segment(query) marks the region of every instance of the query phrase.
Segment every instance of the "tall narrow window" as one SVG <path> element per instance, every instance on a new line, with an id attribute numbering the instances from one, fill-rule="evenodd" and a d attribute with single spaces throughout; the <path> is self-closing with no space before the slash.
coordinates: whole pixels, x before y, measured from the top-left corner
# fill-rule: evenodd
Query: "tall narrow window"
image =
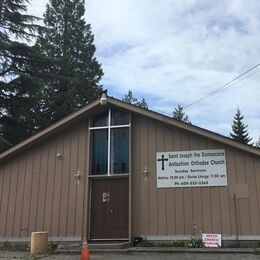
<path id="1" fill-rule="evenodd" d="M 129 172 L 129 129 L 127 128 L 120 128 L 116 129 L 112 129 L 111 132 L 111 173 L 125 173 Z"/>
<path id="2" fill-rule="evenodd" d="M 129 172 L 129 129 L 130 125 L 129 118 L 129 113 L 124 111 L 116 110 L 109 109 L 108 114 L 107 112 L 99 115 L 93 118 L 92 123 L 90 129 L 91 130 L 92 146 L 91 150 L 92 152 L 92 170 L 91 174 L 95 175 L 102 174 L 121 174 Z"/>
<path id="3" fill-rule="evenodd" d="M 92 133 L 92 174 L 106 174 L 107 172 L 108 160 L 107 162 L 108 156 L 107 157 L 108 151 L 108 132 L 105 128 L 104 130 L 94 130 Z"/>

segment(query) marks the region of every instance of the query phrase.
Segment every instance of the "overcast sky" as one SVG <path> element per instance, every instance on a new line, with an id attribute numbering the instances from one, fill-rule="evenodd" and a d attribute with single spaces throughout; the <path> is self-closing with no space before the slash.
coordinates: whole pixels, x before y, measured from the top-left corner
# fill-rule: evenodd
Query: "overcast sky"
<path id="1" fill-rule="evenodd" d="M 219 87 L 260 62 L 260 0 L 214 0 L 108 0 L 87 0 L 86 5 L 86 21 L 92 25 L 92 31 L 95 36 L 96 55 L 104 70 L 103 85 L 108 91 L 109 95 L 121 99 L 129 89 L 139 98 L 145 97 L 150 109 L 167 115 L 171 115 L 173 108 L 179 104 L 185 107 Z M 209 97 L 186 109 L 189 119 L 193 124 L 225 135 L 229 135 L 234 114 L 239 106 L 248 127 L 249 133 L 256 141 L 260 134 L 260 76 L 260 66 L 248 74 L 246 79 L 240 80 L 225 90 L 216 95 Z M 41 17 L 48 0 L 31 0 L 30 13 Z"/>

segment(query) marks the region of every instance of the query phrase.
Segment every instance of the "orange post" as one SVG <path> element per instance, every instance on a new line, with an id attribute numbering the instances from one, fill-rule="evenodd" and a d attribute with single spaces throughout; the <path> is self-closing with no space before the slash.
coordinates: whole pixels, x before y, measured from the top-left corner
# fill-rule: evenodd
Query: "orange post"
<path id="1" fill-rule="evenodd" d="M 87 242 L 87 238 L 85 237 L 84 236 L 82 240 L 81 255 L 80 260 L 90 260 L 90 254 Z"/>

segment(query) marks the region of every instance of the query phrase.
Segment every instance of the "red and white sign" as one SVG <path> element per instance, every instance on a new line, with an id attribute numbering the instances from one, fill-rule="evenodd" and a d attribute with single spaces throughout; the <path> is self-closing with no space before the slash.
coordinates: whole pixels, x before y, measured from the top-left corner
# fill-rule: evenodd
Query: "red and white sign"
<path id="1" fill-rule="evenodd" d="M 221 234 L 202 234 L 202 240 L 205 247 L 221 247 Z"/>

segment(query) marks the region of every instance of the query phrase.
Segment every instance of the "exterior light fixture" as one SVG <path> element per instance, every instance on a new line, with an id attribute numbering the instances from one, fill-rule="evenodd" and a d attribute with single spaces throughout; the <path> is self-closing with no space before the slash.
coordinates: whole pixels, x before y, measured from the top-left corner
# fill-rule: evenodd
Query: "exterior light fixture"
<path id="1" fill-rule="evenodd" d="M 146 182 L 148 178 L 148 176 L 150 173 L 148 169 L 148 166 L 145 166 L 144 170 L 142 174 L 144 175 L 145 179 Z"/>
<path id="2" fill-rule="evenodd" d="M 56 156 L 57 158 L 61 159 L 63 157 L 61 153 L 57 153 Z"/>
<path id="3" fill-rule="evenodd" d="M 80 170 L 77 170 L 76 175 L 75 173 L 74 177 L 77 182 L 78 185 L 80 183 L 80 179 L 81 175 Z"/>
<path id="4" fill-rule="evenodd" d="M 107 103 L 107 93 L 106 95 L 107 91 L 105 90 L 102 94 L 101 98 L 100 99 L 100 104 L 102 105 L 106 105 Z"/>

